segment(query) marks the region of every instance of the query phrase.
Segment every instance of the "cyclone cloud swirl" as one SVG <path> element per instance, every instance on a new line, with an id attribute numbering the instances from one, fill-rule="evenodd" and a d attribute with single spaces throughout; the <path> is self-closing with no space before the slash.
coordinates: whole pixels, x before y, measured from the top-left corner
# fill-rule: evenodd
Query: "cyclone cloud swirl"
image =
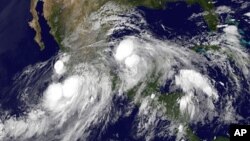
<path id="1" fill-rule="evenodd" d="M 184 137 L 186 124 L 207 124 L 217 117 L 221 123 L 236 123 L 243 118 L 232 105 L 241 97 L 241 93 L 250 91 L 250 55 L 242 46 L 239 41 L 240 35 L 237 27 L 232 25 L 221 27 L 222 32 L 215 35 L 208 35 L 204 33 L 203 37 L 219 46 L 220 50 L 209 50 L 206 55 L 194 51 L 185 45 L 185 41 L 181 42 L 176 40 L 163 40 L 158 38 L 145 28 L 147 24 L 143 17 L 142 13 L 135 10 L 123 10 L 117 5 L 108 3 L 99 10 L 91 14 L 88 18 L 92 25 L 90 30 L 100 31 L 103 24 L 111 27 L 100 40 L 85 46 L 84 40 L 78 38 L 84 28 L 80 26 L 61 42 L 71 50 L 67 52 L 59 52 L 57 56 L 47 61 L 28 67 L 21 73 L 14 78 L 20 91 L 20 100 L 27 106 L 22 116 L 11 116 L 8 112 L 0 118 L 0 140 L 48 140 L 76 141 L 81 140 L 100 140 L 108 127 L 116 122 L 121 118 L 131 114 L 136 106 L 138 110 L 133 120 L 133 138 L 137 139 L 152 140 L 156 137 L 165 137 L 176 134 L 178 140 Z M 180 112 L 180 119 L 174 119 L 163 113 L 168 111 L 159 100 L 162 94 L 158 91 L 148 93 L 144 92 L 153 78 L 158 87 L 168 85 L 169 93 L 181 93 L 175 102 Z M 29 80 L 42 71 L 45 73 L 38 78 L 47 85 L 44 90 L 39 91 L 37 85 L 43 85 Z M 125 29 L 139 31 L 135 34 L 122 36 L 117 39 L 111 38 L 112 34 L 123 31 Z M 215 79 L 217 77 L 208 71 L 221 71 L 220 76 L 227 76 L 227 81 Z M 115 103 L 117 99 L 125 100 L 131 100 L 119 109 Z M 36 103 L 30 103 L 35 94 L 40 96 L 36 98 Z M 170 124 L 162 124 L 162 121 L 170 121 Z M 133 93 L 132 98 L 128 96 L 132 89 Z M 160 129 L 155 128 L 161 123 Z M 222 86 L 224 91 L 219 90 Z M 194 42 L 197 37 L 193 37 Z"/>

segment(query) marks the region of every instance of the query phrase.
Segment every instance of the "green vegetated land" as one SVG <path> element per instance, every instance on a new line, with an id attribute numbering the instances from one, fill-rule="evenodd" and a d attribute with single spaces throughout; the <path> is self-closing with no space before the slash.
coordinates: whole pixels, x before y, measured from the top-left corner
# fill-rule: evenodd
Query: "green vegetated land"
<path id="1" fill-rule="evenodd" d="M 208 26 L 211 31 L 215 31 L 217 30 L 217 26 L 219 21 L 218 16 L 214 11 L 214 6 L 212 2 L 212 0 L 116 0 L 120 3 L 125 4 L 129 4 L 133 6 L 143 6 L 151 8 L 157 8 L 157 9 L 161 8 L 165 8 L 165 5 L 170 2 L 173 2 L 184 1 L 191 5 L 195 4 L 199 4 L 200 6 L 206 13 L 204 16 L 204 19 Z"/>
<path id="2" fill-rule="evenodd" d="M 195 134 L 192 130 L 191 128 L 187 127 L 186 132 L 186 136 L 189 141 L 201 141 L 199 137 L 196 135 Z"/>
<path id="3" fill-rule="evenodd" d="M 150 8 L 155 8 L 159 9 L 160 8 L 164 8 L 166 3 L 169 2 L 176 2 L 181 0 L 114 0 L 117 2 L 121 4 L 124 4 L 134 6 L 144 6 Z"/>
<path id="4" fill-rule="evenodd" d="M 62 16 L 61 15 L 62 11 L 61 7 L 63 6 L 59 4 L 58 5 L 54 5 L 52 8 L 52 12 L 49 18 L 50 19 L 47 19 L 49 24 L 51 27 L 51 31 L 50 31 L 59 45 L 62 50 L 62 46 L 61 44 L 64 37 L 64 28 L 63 23 L 64 21 Z"/>
<path id="5" fill-rule="evenodd" d="M 211 0 L 187 0 L 187 3 L 192 4 L 199 4 L 205 12 L 206 12 L 208 13 L 204 15 L 204 19 L 206 22 L 210 30 L 215 31 L 217 30 L 217 26 L 219 21 L 218 16 L 214 11 L 214 6 L 212 2 L 214 1 Z"/>
<path id="6" fill-rule="evenodd" d="M 150 95 L 154 93 L 158 93 L 159 91 L 160 86 L 158 80 L 159 82 L 159 79 L 161 75 L 155 72 L 155 69 L 150 76 L 150 79 L 145 83 L 147 84 L 145 84 L 141 82 L 140 82 L 133 88 L 127 91 L 127 95 L 129 99 L 133 100 L 133 98 L 136 94 L 136 92 L 143 86 L 141 85 L 145 85 L 145 86 L 141 93 L 142 93 L 142 96 L 146 96 Z"/>
<path id="7" fill-rule="evenodd" d="M 184 94 L 178 93 L 171 93 L 167 94 L 164 94 L 160 95 L 159 99 L 160 103 L 161 103 L 165 106 L 166 110 L 166 115 L 172 119 L 175 120 L 180 118 L 181 117 L 180 113 L 181 115 L 179 108 L 179 104 L 177 102 L 178 98 L 179 98 Z"/>
<path id="8" fill-rule="evenodd" d="M 192 50 L 198 53 L 202 53 L 207 51 L 210 50 L 216 51 L 220 49 L 220 47 L 216 45 L 196 45 L 190 48 L 192 49 Z"/>
<path id="9" fill-rule="evenodd" d="M 172 2 L 184 1 L 191 5 L 196 4 L 200 5 L 201 8 L 205 11 L 204 18 L 205 21 L 211 31 L 216 31 L 217 29 L 217 25 L 219 21 L 218 19 L 218 15 L 214 12 L 214 8 L 213 4 L 211 0 L 111 0 L 120 4 L 126 5 L 134 7 L 139 6 L 144 6 L 150 8 L 160 9 L 165 7 L 167 3 Z M 65 35 L 65 29 L 68 28 L 64 26 L 67 25 L 63 22 L 69 22 L 64 20 L 65 19 L 65 11 L 63 9 L 63 4 L 54 4 L 52 8 L 51 14 L 49 18 L 47 19 L 51 27 L 51 31 L 59 45 L 61 45 L 61 43 Z M 99 4 L 99 8 L 106 2 L 111 1 L 109 0 L 102 0 L 101 3 L 103 4 Z M 94 11 L 98 9 L 98 7 L 94 7 L 92 10 Z M 68 15 L 66 12 L 67 17 L 71 15 Z M 91 11 L 87 12 L 91 14 Z"/>
<path id="10" fill-rule="evenodd" d="M 170 94 L 165 94 L 160 96 L 159 99 L 160 102 L 164 105 L 166 109 L 166 113 L 167 117 L 168 117 L 173 120 L 177 121 L 179 123 L 183 123 L 185 125 L 186 135 L 185 135 L 188 140 L 191 141 L 200 141 L 200 139 L 192 130 L 189 126 L 188 124 L 189 116 L 183 115 L 182 116 L 181 112 L 179 108 L 179 105 L 177 101 L 183 94 L 184 93 L 168 93 Z"/>

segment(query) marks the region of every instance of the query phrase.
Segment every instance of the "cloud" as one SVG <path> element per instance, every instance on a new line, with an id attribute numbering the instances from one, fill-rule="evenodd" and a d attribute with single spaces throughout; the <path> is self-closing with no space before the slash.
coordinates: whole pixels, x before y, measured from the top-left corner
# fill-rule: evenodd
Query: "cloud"
<path id="1" fill-rule="evenodd" d="M 133 40 L 130 40 L 129 39 L 121 41 L 116 50 L 115 57 L 118 61 L 122 61 L 123 60 L 132 54 L 134 47 L 134 45 Z"/>
<path id="2" fill-rule="evenodd" d="M 217 90 L 214 90 L 208 79 L 204 76 L 203 76 L 199 73 L 193 70 L 187 70 L 183 69 L 185 70 L 180 70 L 179 74 L 176 76 L 175 77 L 175 84 L 181 88 L 186 95 L 185 95 L 179 99 L 180 110 L 183 114 L 187 112 L 192 120 L 193 116 L 194 117 L 196 111 L 198 111 L 198 106 L 196 103 L 200 96 L 198 95 L 195 96 L 195 93 L 199 93 L 199 91 L 200 91 L 207 95 L 207 107 L 211 109 L 215 108 L 214 107 L 212 101 L 213 99 L 216 100 L 218 99 L 218 95 L 216 91 Z"/>
<path id="3" fill-rule="evenodd" d="M 180 71 L 179 75 L 175 76 L 175 81 L 176 85 L 181 87 L 184 92 L 187 93 L 193 92 L 198 89 L 203 91 L 209 97 L 215 97 L 213 98 L 218 99 L 218 97 L 217 93 L 212 87 L 207 78 L 203 76 L 199 73 L 193 70 L 180 70 Z"/>
<path id="4" fill-rule="evenodd" d="M 92 68 L 90 64 L 78 64 L 74 70 L 80 69 L 80 66 L 86 68 L 79 71 L 84 72 L 81 76 L 75 75 L 69 76 L 65 78 L 62 82 L 52 82 L 47 88 L 44 92 L 41 102 L 37 106 L 32 108 L 28 113 L 27 111 L 27 116 L 15 117 L 10 117 L 0 122 L 0 140 L 8 140 L 12 138 L 16 139 L 25 140 L 35 138 L 42 138 L 46 136 L 47 139 L 52 138 L 54 139 L 54 135 L 59 131 L 61 132 L 60 137 L 61 140 L 77 140 L 78 137 L 85 138 L 89 137 L 87 131 L 89 127 L 108 119 L 104 117 L 108 115 L 110 109 L 112 97 L 110 77 L 103 71 L 99 72 L 96 68 Z"/>
<path id="5" fill-rule="evenodd" d="M 250 17 L 250 12 L 246 13 L 243 15 Z"/>

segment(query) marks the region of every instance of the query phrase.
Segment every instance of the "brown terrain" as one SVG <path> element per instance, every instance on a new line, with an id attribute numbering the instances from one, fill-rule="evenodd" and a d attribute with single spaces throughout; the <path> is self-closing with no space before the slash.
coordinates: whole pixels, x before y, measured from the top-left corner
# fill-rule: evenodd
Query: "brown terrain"
<path id="1" fill-rule="evenodd" d="M 31 0 L 31 6 L 30 11 L 33 17 L 32 21 L 29 22 L 29 26 L 35 30 L 36 34 L 34 38 L 34 39 L 38 44 L 41 48 L 41 50 L 44 49 L 44 45 L 41 39 L 41 28 L 38 21 L 39 19 L 37 11 L 35 10 L 37 3 L 38 0 Z"/>

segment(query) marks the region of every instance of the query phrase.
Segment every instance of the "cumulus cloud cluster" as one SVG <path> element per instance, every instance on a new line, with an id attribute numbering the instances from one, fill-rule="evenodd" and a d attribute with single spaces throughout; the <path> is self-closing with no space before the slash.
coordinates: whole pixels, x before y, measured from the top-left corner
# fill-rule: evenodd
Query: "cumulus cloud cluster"
<path id="1" fill-rule="evenodd" d="M 136 136 L 145 136 L 145 139 L 153 139 L 156 134 L 165 135 L 167 130 L 162 130 L 156 133 L 156 127 L 163 115 L 160 110 L 162 105 L 154 105 L 158 99 L 159 93 L 156 92 L 144 97 L 140 95 L 150 81 L 154 79 L 158 85 L 164 85 L 166 80 L 173 80 L 174 84 L 169 87 L 176 89 L 176 86 L 182 90 L 184 94 L 178 101 L 182 114 L 188 114 L 192 120 L 202 120 L 207 116 L 214 116 L 217 111 L 214 104 L 219 99 L 219 95 L 215 88 L 211 78 L 207 75 L 200 74 L 199 68 L 206 72 L 207 65 L 215 66 L 224 71 L 223 73 L 230 71 L 231 77 L 238 81 L 238 77 L 234 74 L 233 69 L 226 59 L 225 54 L 233 52 L 233 56 L 246 77 L 248 75 L 249 66 L 246 61 L 249 61 L 249 55 L 240 49 L 238 27 L 231 25 L 227 25 L 223 26 L 223 39 L 226 43 L 222 45 L 221 50 L 211 55 L 204 56 L 171 41 L 161 40 L 157 39 L 146 31 L 137 36 L 127 36 L 109 43 L 103 44 L 103 40 L 97 42 L 82 40 L 82 33 L 92 33 L 94 37 L 101 37 L 96 35 L 101 32 L 95 32 L 100 29 L 102 25 L 113 22 L 114 28 L 110 29 L 108 34 L 127 28 L 131 28 L 140 31 L 140 27 L 132 23 L 135 21 L 128 21 L 128 17 L 111 16 L 113 11 L 118 11 L 117 6 L 110 4 L 114 10 L 105 7 L 88 17 L 92 23 L 95 33 L 83 29 L 84 25 L 79 26 L 68 38 L 64 39 L 63 44 L 72 49 L 72 59 L 65 54 L 54 63 L 52 80 L 44 91 L 40 102 L 22 117 L 9 117 L 0 122 L 0 140 L 5 140 L 18 139 L 25 140 L 29 139 L 48 140 L 52 140 L 56 139 L 66 141 L 70 140 L 74 141 L 79 139 L 86 140 L 91 134 L 91 128 L 96 125 L 102 123 L 101 131 L 112 119 L 109 115 L 112 108 L 113 97 L 117 92 L 112 90 L 113 76 L 110 75 L 111 69 L 116 68 L 118 79 L 122 82 L 119 86 L 119 92 L 124 93 L 138 86 L 141 86 L 136 93 L 136 97 L 141 103 L 138 114 L 136 117 Z M 185 129 L 184 125 L 180 124 L 171 123 L 180 134 L 180 138 L 184 135 Z M 231 11 L 227 7 L 220 7 L 217 12 L 224 12 Z M 234 113 L 232 102 L 228 102 L 226 108 Z M 233 114 L 225 114 L 225 120 L 231 121 Z M 110 12 L 105 20 L 101 20 L 103 13 Z M 115 45 L 114 50 L 107 48 L 107 44 Z M 113 57 L 107 56 L 107 50 L 112 52 Z M 223 88 L 228 85 L 223 83 Z M 221 37 L 218 42 L 222 41 Z M 90 45 L 84 46 L 89 43 Z"/>
<path id="2" fill-rule="evenodd" d="M 67 77 L 61 82 L 52 82 L 47 88 L 44 92 L 43 97 L 40 104 L 29 111 L 26 116 L 18 117 L 11 117 L 1 122 L 0 123 L 0 140 L 11 140 L 12 138 L 20 140 L 32 139 L 33 138 L 42 140 L 46 138 L 50 140 L 49 138 L 54 138 L 54 136 L 59 130 L 62 134 L 57 137 L 61 140 L 76 140 L 79 138 L 87 138 L 89 133 L 86 131 L 89 127 L 102 121 L 104 116 L 109 112 L 105 112 L 106 110 L 109 111 L 110 102 L 111 98 L 111 86 L 110 77 L 105 72 L 99 71 L 87 64 L 77 64 L 75 70 L 80 68 L 82 69 L 77 71 L 85 72 L 81 76 L 77 75 L 72 75 Z"/>
<path id="3" fill-rule="evenodd" d="M 195 107 L 198 105 L 194 102 L 199 98 L 195 98 L 200 95 L 196 95 L 195 97 L 195 93 L 199 93 L 199 91 L 200 91 L 207 95 L 207 99 L 211 105 L 207 105 L 209 109 L 210 108 L 213 109 L 214 107 L 212 101 L 218 99 L 218 95 L 216 91 L 210 83 L 208 79 L 204 76 L 203 76 L 199 73 L 193 70 L 180 70 L 180 71 L 179 75 L 175 76 L 175 84 L 181 88 L 186 95 L 182 97 L 181 98 L 179 101 L 180 107 L 180 111 L 183 113 L 188 112 L 188 113 L 192 119 L 193 118 L 198 107 Z"/>

